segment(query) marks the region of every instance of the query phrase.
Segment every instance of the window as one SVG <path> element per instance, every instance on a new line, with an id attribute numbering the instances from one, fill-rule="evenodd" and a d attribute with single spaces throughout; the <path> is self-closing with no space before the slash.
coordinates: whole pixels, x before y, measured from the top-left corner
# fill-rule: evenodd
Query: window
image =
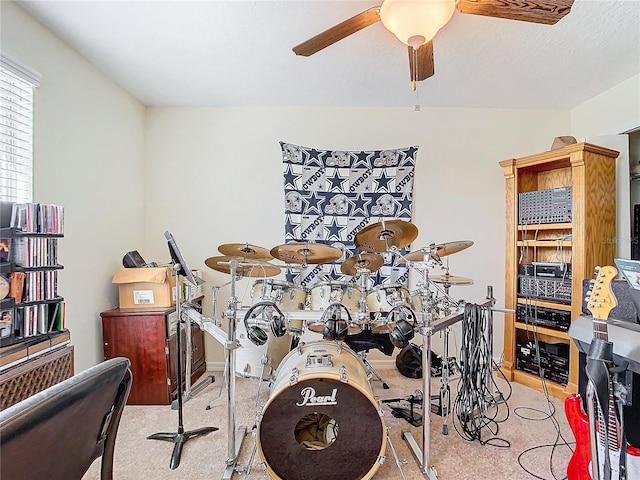
<path id="1" fill-rule="evenodd" d="M 1 53 L 0 61 L 0 200 L 19 203 L 32 202 L 33 197 L 33 88 L 39 86 L 40 80 L 40 75 Z"/>

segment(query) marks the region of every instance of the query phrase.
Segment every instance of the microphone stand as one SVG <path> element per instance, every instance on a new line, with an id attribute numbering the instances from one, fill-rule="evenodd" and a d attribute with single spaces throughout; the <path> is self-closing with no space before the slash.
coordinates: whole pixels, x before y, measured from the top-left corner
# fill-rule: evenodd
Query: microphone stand
<path id="1" fill-rule="evenodd" d="M 191 438 L 206 434 L 218 430 L 218 427 L 205 427 L 190 431 L 185 432 L 183 424 L 183 400 L 182 385 L 183 381 L 182 368 L 182 347 L 181 343 L 182 329 L 181 294 L 180 281 L 178 273 L 183 267 L 178 263 L 174 262 L 173 268 L 176 273 L 176 311 L 177 315 L 176 338 L 176 351 L 177 393 L 178 427 L 177 433 L 156 433 L 147 437 L 147 439 L 169 441 L 174 443 L 174 448 L 170 463 L 170 468 L 175 469 L 179 467 L 182 449 L 185 443 Z"/>

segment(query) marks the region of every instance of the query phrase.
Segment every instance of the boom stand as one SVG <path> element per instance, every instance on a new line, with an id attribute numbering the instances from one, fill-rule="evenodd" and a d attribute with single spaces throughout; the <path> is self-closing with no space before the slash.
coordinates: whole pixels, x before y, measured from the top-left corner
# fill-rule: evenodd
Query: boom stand
<path id="1" fill-rule="evenodd" d="M 177 315 L 176 342 L 176 361 L 177 383 L 178 429 L 177 433 L 155 433 L 146 438 L 157 440 L 170 441 L 175 444 L 170 463 L 170 468 L 175 469 L 179 466 L 183 445 L 191 438 L 210 433 L 219 429 L 216 427 L 207 427 L 185 432 L 183 425 L 183 398 L 182 385 L 183 381 L 182 368 L 182 353 L 181 338 L 182 334 L 181 301 L 181 290 L 178 272 L 185 267 L 179 264 L 174 262 L 174 269 L 176 273 L 176 311 Z"/>

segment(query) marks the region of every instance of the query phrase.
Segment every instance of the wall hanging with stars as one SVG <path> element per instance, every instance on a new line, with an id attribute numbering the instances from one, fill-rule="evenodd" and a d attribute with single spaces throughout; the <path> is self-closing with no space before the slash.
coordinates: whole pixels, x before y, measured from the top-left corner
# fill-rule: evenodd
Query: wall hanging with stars
<path id="1" fill-rule="evenodd" d="M 341 249 L 343 257 L 333 263 L 309 265 L 299 273 L 288 271 L 286 275 L 288 281 L 305 288 L 309 288 L 320 281 L 356 281 L 356 279 L 343 275 L 339 266 L 347 259 L 362 252 L 354 244 L 355 235 L 368 225 L 390 219 L 411 220 L 412 191 L 414 170 L 418 147 L 367 151 L 336 151 L 311 148 L 280 142 L 283 158 L 285 206 L 285 243 L 296 242 L 310 242 L 326 244 Z M 383 284 L 408 284 L 408 270 L 406 266 L 398 263 L 397 255 L 381 252 L 385 261 L 384 265 L 370 276 L 368 288 Z M 410 245 L 401 250 L 402 254 L 410 252 Z"/>

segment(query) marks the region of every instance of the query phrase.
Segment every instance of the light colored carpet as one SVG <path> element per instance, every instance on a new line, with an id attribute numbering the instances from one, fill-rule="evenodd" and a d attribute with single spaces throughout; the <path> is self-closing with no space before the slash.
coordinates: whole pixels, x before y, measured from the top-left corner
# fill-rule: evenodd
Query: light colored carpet
<path id="1" fill-rule="evenodd" d="M 431 414 L 430 464 L 436 469 L 439 480 L 477 479 L 564 479 L 571 451 L 558 436 L 556 424 L 567 442 L 573 442 L 573 436 L 566 421 L 562 402 L 552 398 L 549 404 L 543 394 L 518 384 L 511 385 L 500 379 L 496 384 L 508 401 L 498 406 L 497 419 L 507 419 L 499 424 L 497 432 L 485 427 L 480 435 L 483 442 L 495 437 L 496 441 L 483 444 L 479 440 L 467 441 L 453 428 L 460 423 L 450 418 L 448 435 L 442 435 L 443 419 L 439 416 Z M 227 426 L 227 393 L 224 387 L 224 375 L 220 372 L 207 372 L 215 376 L 215 382 L 187 400 L 183 407 L 184 431 L 212 426 L 219 427 L 218 431 L 190 439 L 185 443 L 178 468 L 169 469 L 174 444 L 170 442 L 146 439 L 150 434 L 161 432 L 178 432 L 178 412 L 167 406 L 127 406 L 123 415 L 116 445 L 114 475 L 116 480 L 138 480 L 148 478 L 157 480 L 221 478 L 225 469 L 228 449 Z M 410 431 L 422 447 L 422 427 L 414 427 L 404 420 L 393 416 L 388 404 L 382 403 L 384 422 L 402 467 L 402 473 L 395 461 L 390 444 L 386 443 L 386 461 L 372 472 L 374 480 L 393 480 L 405 478 L 411 480 L 425 478 L 401 434 L 404 429 Z M 249 434 L 244 438 L 237 465 L 247 467 L 256 437 L 251 434 L 256 418 L 269 396 L 268 382 L 260 382 L 256 379 L 236 378 L 236 426 L 247 426 Z M 404 377 L 394 368 L 378 370 L 391 389 L 384 389 L 379 381 L 371 381 L 374 396 L 379 400 L 405 398 L 423 388 L 423 380 Z M 232 478 L 270 479 L 257 453 L 249 476 L 244 472 L 235 472 Z M 325 479 L 349 480 L 334 472 L 340 471 L 340 466 L 317 465 L 318 469 L 326 471 Z M 97 460 L 83 479 L 88 480 L 100 479 Z M 439 391 L 441 378 L 431 378 L 432 394 Z M 456 399 L 458 377 L 451 380 L 452 402 Z M 262 384 L 258 403 L 256 397 L 259 383 Z M 554 417 L 547 418 L 550 410 L 555 410 Z M 528 474 L 519 463 L 519 456 L 521 464 L 533 474 Z M 493 415 L 495 408 L 486 412 Z M 562 444 L 554 449 L 553 444 Z"/>

